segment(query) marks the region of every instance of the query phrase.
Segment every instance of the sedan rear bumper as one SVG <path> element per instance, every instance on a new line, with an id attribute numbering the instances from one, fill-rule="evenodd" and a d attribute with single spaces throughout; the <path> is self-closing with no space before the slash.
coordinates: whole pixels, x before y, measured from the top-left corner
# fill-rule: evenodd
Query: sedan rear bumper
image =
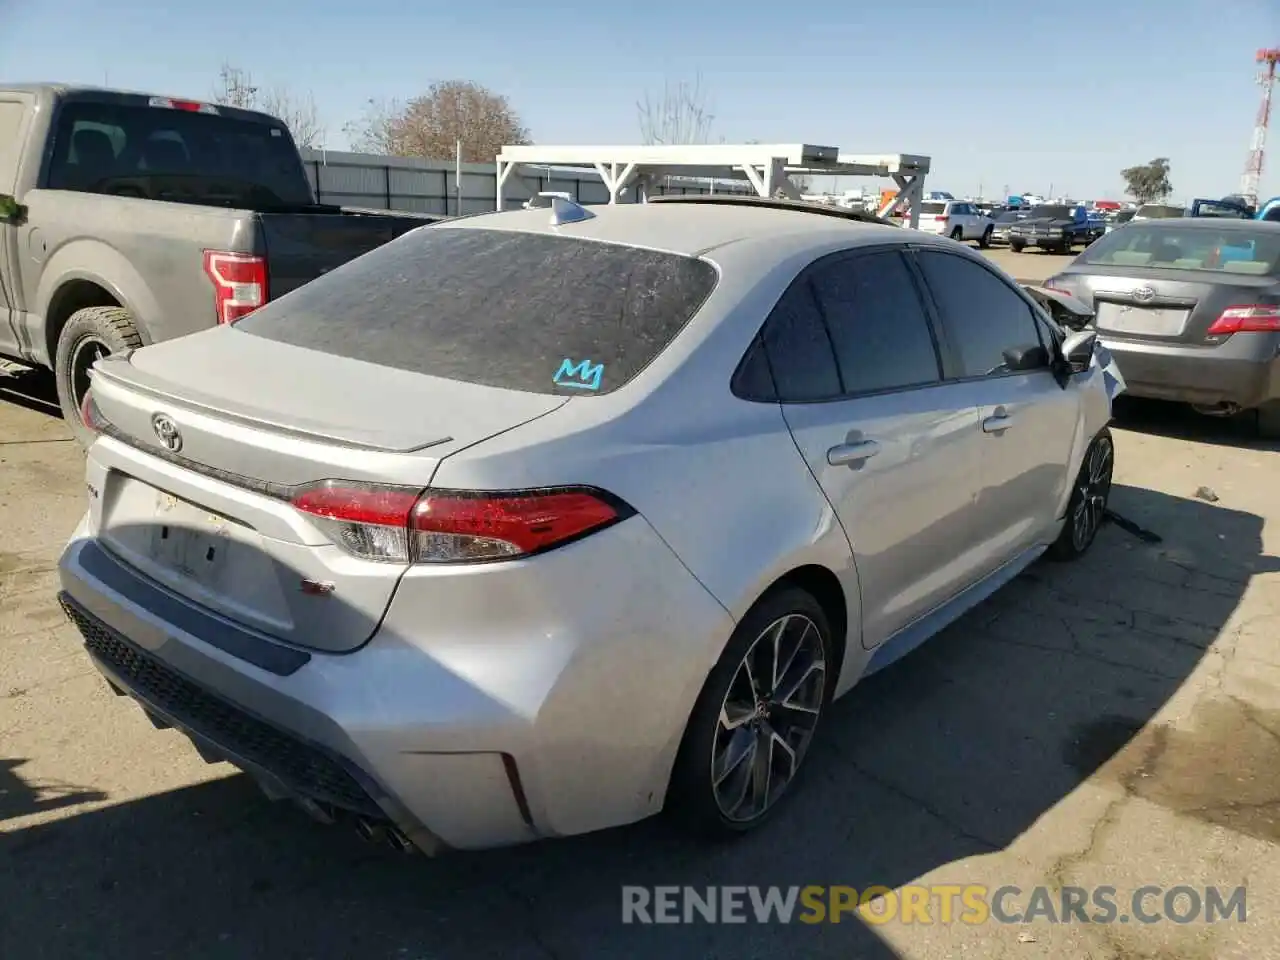
<path id="1" fill-rule="evenodd" d="M 367 645 L 350 653 L 300 652 L 293 659 L 247 658 L 250 649 L 270 641 L 246 630 L 237 645 L 225 633 L 241 628 L 172 594 L 168 604 L 155 603 L 156 586 L 110 554 L 94 537 L 87 520 L 77 529 L 60 562 L 61 603 L 80 631 L 93 662 L 117 691 L 135 698 L 155 723 L 183 730 L 207 760 L 228 760 L 254 777 L 270 797 L 293 799 L 321 818 L 351 818 L 389 830 L 427 852 L 499 846 L 630 823 L 661 810 L 672 765 L 692 706 L 734 623 L 640 516 L 532 561 L 419 572 L 419 582 L 402 584 L 379 631 Z M 116 565 L 121 576 L 105 575 L 104 563 Z"/>
<path id="2" fill-rule="evenodd" d="M 1280 335 L 1245 333 L 1234 335 L 1218 346 L 1194 346 L 1140 342 L 1111 338 L 1102 333 L 1099 338 L 1111 352 L 1127 386 L 1127 392 L 1133 396 L 1211 406 L 1228 403 L 1246 410 L 1280 397 Z"/>

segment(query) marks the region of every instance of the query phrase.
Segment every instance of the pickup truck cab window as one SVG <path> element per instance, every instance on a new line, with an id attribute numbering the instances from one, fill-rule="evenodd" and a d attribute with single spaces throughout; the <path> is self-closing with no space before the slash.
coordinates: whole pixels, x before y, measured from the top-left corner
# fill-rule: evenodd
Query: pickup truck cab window
<path id="1" fill-rule="evenodd" d="M 47 179 L 48 188 L 157 200 L 256 208 L 308 205 L 313 201 L 311 191 L 291 137 L 280 122 L 246 120 L 232 116 L 126 104 L 74 100 L 60 107 Z"/>

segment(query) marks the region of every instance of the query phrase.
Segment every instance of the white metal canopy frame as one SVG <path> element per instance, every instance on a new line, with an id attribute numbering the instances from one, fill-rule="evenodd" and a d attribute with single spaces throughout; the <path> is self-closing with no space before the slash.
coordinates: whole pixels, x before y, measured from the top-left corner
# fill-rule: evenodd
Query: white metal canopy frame
<path id="1" fill-rule="evenodd" d="M 891 178 L 897 186 L 897 195 L 878 211 L 883 218 L 902 208 L 908 212 L 911 227 L 918 227 L 924 180 L 930 169 L 930 157 L 915 155 L 843 155 L 837 147 L 802 144 L 719 144 L 715 145 L 589 146 L 544 145 L 504 146 L 496 158 L 496 210 L 504 210 L 504 186 L 512 171 L 521 166 L 594 168 L 608 190 L 611 204 L 621 202 L 625 190 L 634 185 L 638 199 L 646 202 L 655 183 L 663 177 L 674 177 L 748 181 L 761 197 L 770 198 L 780 193 L 788 199 L 800 200 L 800 191 L 790 177 L 846 176 Z"/>

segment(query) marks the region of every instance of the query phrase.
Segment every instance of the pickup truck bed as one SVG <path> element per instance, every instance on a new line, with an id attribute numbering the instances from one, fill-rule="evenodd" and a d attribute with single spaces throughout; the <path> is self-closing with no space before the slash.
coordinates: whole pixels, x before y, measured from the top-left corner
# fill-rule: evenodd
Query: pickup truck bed
<path id="1" fill-rule="evenodd" d="M 95 358 L 232 321 L 408 231 L 443 218 L 434 216 L 348 210 L 317 204 L 291 136 L 281 120 L 256 112 L 158 96 L 54 85 L 0 87 L 0 356 L 53 369 L 63 412 L 80 435 L 79 405 Z"/>

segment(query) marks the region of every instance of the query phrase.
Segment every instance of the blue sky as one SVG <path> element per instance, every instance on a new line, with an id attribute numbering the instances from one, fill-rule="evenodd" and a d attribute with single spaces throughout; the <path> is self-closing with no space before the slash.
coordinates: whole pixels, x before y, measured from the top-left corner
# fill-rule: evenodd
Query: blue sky
<path id="1" fill-rule="evenodd" d="M 1275 0 L 920 1 L 910 4 L 819 4 L 811 8 L 752 0 L 716 6 L 655 0 L 634 4 L 556 0 L 466 2 L 226 0 L 213 4 L 176 0 L 0 0 L 0 79 L 84 82 L 207 98 L 224 59 L 249 70 L 260 86 L 279 84 L 314 93 L 333 148 L 346 146 L 342 127 L 371 99 L 408 98 L 440 79 L 472 79 L 509 96 L 538 143 L 627 143 L 639 139 L 635 103 L 648 90 L 700 75 L 715 115 L 714 134 L 724 140 L 828 144 L 855 153 L 925 153 L 934 159 L 930 187 L 956 193 L 1051 190 L 1083 199 L 1119 196 L 1120 168 L 1167 155 L 1177 197 L 1218 196 L 1238 190 L 1259 99 L 1252 62 L 1258 46 L 1280 46 L 1280 4 Z M 1280 193 L 1280 132 L 1276 133 L 1262 194 Z"/>

